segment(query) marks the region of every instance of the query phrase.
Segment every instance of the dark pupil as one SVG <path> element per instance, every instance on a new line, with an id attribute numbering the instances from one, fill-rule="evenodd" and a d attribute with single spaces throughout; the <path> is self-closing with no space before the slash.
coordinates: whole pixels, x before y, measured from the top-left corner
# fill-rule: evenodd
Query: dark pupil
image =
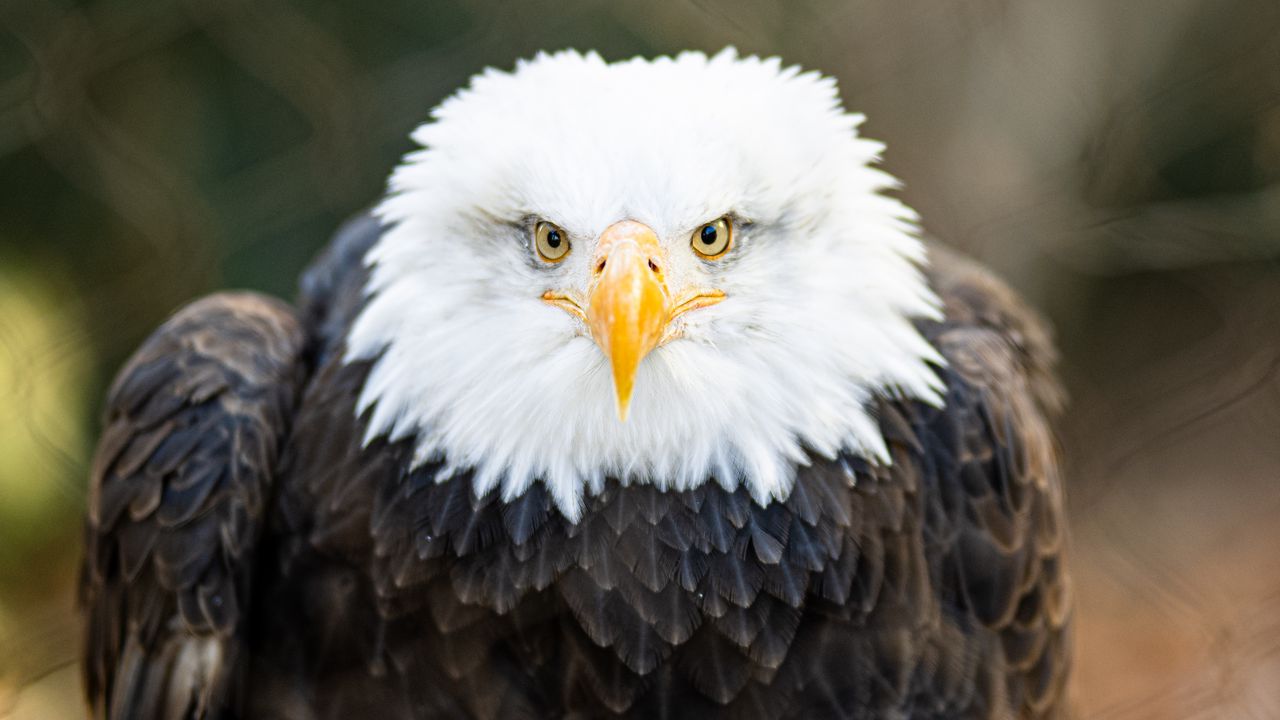
<path id="1" fill-rule="evenodd" d="M 702 243 L 709 246 L 714 244 L 717 238 L 717 229 L 712 225 L 707 225 L 701 230 L 700 237 Z"/>
<path id="2" fill-rule="evenodd" d="M 562 240 L 559 232 L 555 230 L 550 230 L 547 236 L 547 243 L 550 248 L 554 249 L 558 249 Z"/>

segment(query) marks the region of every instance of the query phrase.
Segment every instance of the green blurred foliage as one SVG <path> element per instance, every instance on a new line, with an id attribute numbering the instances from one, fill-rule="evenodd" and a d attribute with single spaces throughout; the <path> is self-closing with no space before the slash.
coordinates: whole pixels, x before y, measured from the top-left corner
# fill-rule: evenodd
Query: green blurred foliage
<path id="1" fill-rule="evenodd" d="M 82 484 L 68 481 L 85 471 L 84 459 L 88 444 L 82 404 L 89 390 L 88 373 L 92 360 L 86 348 L 75 344 L 86 335 L 76 309 L 58 301 L 64 292 L 54 279 L 0 267 L 0 364 L 0 392 L 7 401 L 0 408 L 0 513 L 0 586 L 11 589 L 30 576 L 30 550 L 63 539 L 63 529 L 74 521 Z"/>
<path id="2" fill-rule="evenodd" d="M 0 0 L 0 715 L 49 716 L 5 697 L 53 670 L 64 701 L 74 681 L 72 595 L 87 471 L 106 386 L 124 359 L 165 316 L 186 301 L 219 288 L 244 286 L 291 298 L 297 273 L 343 219 L 374 202 L 413 129 L 436 103 L 485 66 L 507 67 L 541 49 L 597 49 L 610 58 L 737 45 L 742 51 L 772 54 L 837 76 L 848 107 L 868 113 L 867 133 L 888 142 L 886 166 L 906 182 L 902 196 L 922 213 L 928 231 L 991 264 L 1048 313 L 1058 327 L 1074 408 L 1064 432 L 1081 548 L 1116 531 L 1112 518 L 1167 480 L 1151 459 L 1175 446 L 1203 459 L 1227 452 L 1211 430 L 1228 425 L 1259 441 L 1231 455 L 1253 477 L 1280 478 L 1272 441 L 1280 424 L 1275 358 L 1280 356 L 1280 92 L 1280 6 L 1270 0 L 963 0 L 667 0 L 387 0 Z M 1258 506 L 1280 508 L 1280 499 L 1241 475 L 1224 472 L 1206 481 Z M 1113 691 L 1094 685 L 1092 707 L 1132 708 L 1123 694 L 1161 690 L 1158 678 Z M 1228 512 L 1179 514 L 1166 508 L 1151 521 L 1179 529 L 1208 518 L 1230 524 Z"/>

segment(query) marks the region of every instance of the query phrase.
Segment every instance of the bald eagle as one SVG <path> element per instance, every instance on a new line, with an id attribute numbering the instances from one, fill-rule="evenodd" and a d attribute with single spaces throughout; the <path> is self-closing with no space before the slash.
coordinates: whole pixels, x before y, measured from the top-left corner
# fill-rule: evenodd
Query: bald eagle
<path id="1" fill-rule="evenodd" d="M 595 54 L 557 53 L 482 74 L 431 113 L 374 211 L 347 224 L 303 276 L 296 306 L 251 293 L 218 293 L 181 309 L 145 342 L 115 379 L 92 472 L 82 596 L 87 622 L 84 675 L 92 716 L 124 720 L 195 718 L 1047 718 L 1064 716 L 1071 611 L 1061 484 L 1050 422 L 1060 402 L 1046 330 L 1010 291 L 973 263 L 922 241 L 914 212 L 888 194 L 896 180 L 876 167 L 882 146 L 857 134 L 861 116 L 843 111 L 832 79 L 732 51 L 607 63 Z"/>

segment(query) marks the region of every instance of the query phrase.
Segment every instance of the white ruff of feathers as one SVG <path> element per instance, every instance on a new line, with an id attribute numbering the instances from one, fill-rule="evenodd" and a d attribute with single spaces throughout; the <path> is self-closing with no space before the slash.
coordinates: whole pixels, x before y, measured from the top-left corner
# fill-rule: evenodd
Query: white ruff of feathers
<path id="1" fill-rule="evenodd" d="M 609 64 L 594 54 L 542 54 L 507 73 L 489 69 L 440 106 L 412 137 L 425 148 L 408 155 L 391 177 L 389 196 L 376 211 L 389 228 L 365 259 L 372 267 L 368 301 L 349 335 L 347 361 L 375 360 L 356 409 L 370 412 L 365 440 L 415 438 L 415 463 L 444 462 L 441 482 L 471 469 L 477 495 L 499 487 L 504 500 L 518 498 L 535 482 L 544 482 L 561 513 L 574 522 L 581 517 L 585 492 L 600 493 L 606 477 L 670 489 L 691 489 L 713 478 L 729 490 L 743 483 L 759 504 L 786 498 L 809 452 L 830 458 L 844 451 L 888 464 L 888 450 L 868 406 L 875 395 L 910 397 L 940 404 L 939 354 L 914 328 L 911 317 L 939 318 L 939 303 L 918 269 L 926 260 L 911 209 L 880 192 L 896 185 L 894 178 L 872 167 L 884 146 L 856 135 L 861 116 L 842 111 L 833 79 L 727 50 L 709 58 L 701 53 Z M 595 240 L 606 227 L 627 218 L 652 226 L 668 254 L 667 280 L 674 289 L 699 284 L 725 290 L 725 302 L 681 316 L 682 336 L 654 350 L 639 366 L 629 419 L 618 420 L 609 366 L 581 321 L 539 299 L 546 289 L 586 289 Z M 700 261 L 690 249 L 691 232 L 727 213 L 741 219 L 733 248 L 720 262 Z M 552 266 L 534 261 L 529 236 L 534 219 L 552 220 L 569 234 L 572 250 L 565 261 Z"/>

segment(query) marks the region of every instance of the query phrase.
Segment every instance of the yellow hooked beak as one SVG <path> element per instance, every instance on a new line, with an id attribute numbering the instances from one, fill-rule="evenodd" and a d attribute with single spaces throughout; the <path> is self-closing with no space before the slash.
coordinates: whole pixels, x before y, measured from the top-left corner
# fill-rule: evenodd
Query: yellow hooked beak
<path id="1" fill-rule="evenodd" d="M 667 258 L 654 231 L 643 223 L 627 220 L 610 225 L 600 236 L 591 264 L 591 277 L 584 311 L 570 295 L 549 291 L 542 296 L 544 300 L 584 319 L 594 340 L 610 362 L 619 420 L 626 420 L 639 364 L 649 352 L 672 336 L 671 321 L 689 310 L 714 304 L 724 299 L 724 292 L 717 290 L 695 289 L 677 296 L 680 301 L 673 301 L 664 274 Z"/>
<path id="2" fill-rule="evenodd" d="M 600 238 L 592 265 L 593 279 L 588 298 L 587 322 L 593 337 L 611 363 L 619 420 L 626 420 L 638 364 L 659 342 L 671 317 L 669 295 L 663 274 L 665 261 L 655 233 L 648 226 L 632 221 L 624 221 L 608 227 Z"/>

